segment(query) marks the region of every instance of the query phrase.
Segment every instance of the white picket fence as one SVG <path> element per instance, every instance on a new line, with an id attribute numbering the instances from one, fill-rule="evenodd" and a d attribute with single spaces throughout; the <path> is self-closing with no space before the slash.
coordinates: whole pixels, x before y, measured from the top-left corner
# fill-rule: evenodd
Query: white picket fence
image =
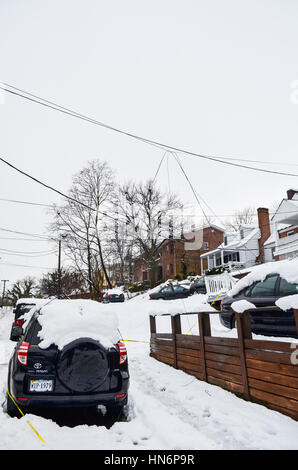
<path id="1" fill-rule="evenodd" d="M 205 282 L 208 298 L 208 302 L 214 301 L 217 297 L 217 300 L 221 300 L 225 295 L 235 284 L 239 280 L 234 278 L 231 274 L 227 273 L 215 275 L 209 275 L 205 276 Z"/>

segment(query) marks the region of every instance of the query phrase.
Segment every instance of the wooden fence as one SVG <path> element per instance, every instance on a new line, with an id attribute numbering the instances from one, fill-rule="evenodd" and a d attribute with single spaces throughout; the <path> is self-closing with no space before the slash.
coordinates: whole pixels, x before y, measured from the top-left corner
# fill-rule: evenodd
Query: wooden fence
<path id="1" fill-rule="evenodd" d="M 290 342 L 259 340 L 252 339 L 249 310 L 241 315 L 235 312 L 238 337 L 234 338 L 213 337 L 211 334 L 210 315 L 218 315 L 218 312 L 198 313 L 199 335 L 181 334 L 181 315 L 195 315 L 193 314 L 179 314 L 171 316 L 172 334 L 156 333 L 156 316 L 150 316 L 150 328 L 151 332 L 150 349 L 150 355 L 160 361 L 191 374 L 199 379 L 226 389 L 237 394 L 246 399 L 266 406 L 298 420 L 298 363 L 297 365 L 298 355 Z M 298 309 L 294 313 L 298 333 Z"/>

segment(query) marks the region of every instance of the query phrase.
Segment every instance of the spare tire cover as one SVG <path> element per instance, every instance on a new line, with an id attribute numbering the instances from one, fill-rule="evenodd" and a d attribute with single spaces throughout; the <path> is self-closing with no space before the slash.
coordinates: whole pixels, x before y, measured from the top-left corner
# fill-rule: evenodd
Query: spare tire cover
<path id="1" fill-rule="evenodd" d="M 63 349 L 59 355 L 57 367 L 57 374 L 63 385 L 73 392 L 86 393 L 96 390 L 107 378 L 109 371 L 107 353 L 107 351 L 97 342 L 87 338 L 74 341 L 65 347 Z"/>

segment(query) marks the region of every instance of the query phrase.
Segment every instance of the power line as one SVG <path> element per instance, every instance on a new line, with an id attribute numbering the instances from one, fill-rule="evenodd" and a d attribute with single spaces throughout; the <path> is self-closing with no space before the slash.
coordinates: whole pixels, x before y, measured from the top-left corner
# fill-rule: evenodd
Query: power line
<path id="1" fill-rule="evenodd" d="M 12 266 L 30 268 L 42 269 L 51 270 L 56 269 L 54 268 L 37 266 L 27 265 L 16 264 L 3 262 L 0 262 L 0 265 L 5 266 Z"/>
<path id="2" fill-rule="evenodd" d="M 0 240 L 5 240 L 22 241 L 32 241 L 37 242 L 35 241 L 49 242 L 49 240 L 45 239 L 40 239 L 34 238 L 36 239 L 25 238 L 21 238 L 5 237 L 0 237 Z"/>
<path id="3" fill-rule="evenodd" d="M 0 157 L 0 161 L 1 161 L 18 172 L 31 179 L 37 183 L 55 192 L 61 196 L 70 200 L 71 201 L 81 205 L 90 210 L 95 211 L 95 209 L 88 206 L 80 201 L 77 200 L 67 195 L 53 187 L 48 185 L 49 184 L 44 183 L 31 175 L 18 168 L 6 160 L 4 158 Z"/>
<path id="4" fill-rule="evenodd" d="M 48 189 L 53 191 L 57 193 L 61 196 L 65 198 L 90 210 L 94 212 L 98 212 L 98 213 L 116 221 L 117 219 L 103 211 L 101 211 L 91 207 L 80 201 L 71 197 L 57 189 L 43 182 L 29 174 L 18 168 L 14 165 L 9 162 L 2 157 L 0 157 L 0 161 L 1 161 L 18 172 L 29 178 Z"/>
<path id="5" fill-rule="evenodd" d="M 166 151 L 162 156 L 161 160 L 160 161 L 157 169 L 153 179 L 153 183 L 154 183 L 156 179 L 160 169 L 163 161 L 167 153 Z"/>
<path id="6" fill-rule="evenodd" d="M 31 205 L 35 206 L 50 207 L 48 208 L 52 207 L 52 205 L 39 203 L 25 201 L 15 200 L 8 199 L 2 198 L 0 198 L 0 201 L 7 202 L 23 204 Z"/>
<path id="7" fill-rule="evenodd" d="M 282 172 L 236 163 L 233 161 L 246 161 L 239 159 L 234 159 L 228 160 L 227 157 L 217 157 L 209 155 L 201 154 L 176 147 L 167 144 L 143 137 L 138 135 L 115 127 L 99 121 L 48 100 L 8 84 L 3 84 L 7 86 L 5 87 L 0 86 L 1 89 L 11 94 L 36 103 L 41 105 L 88 122 L 118 133 L 132 138 L 147 144 L 172 151 L 181 153 L 186 155 L 193 156 L 215 162 L 227 165 L 250 170 L 279 175 L 297 177 L 298 174 L 295 174 L 286 172 Z M 11 90 L 6 87 L 12 88 Z"/>
<path id="8" fill-rule="evenodd" d="M 21 257 L 32 258 L 37 258 L 51 255 L 56 253 L 56 250 L 49 251 L 43 252 L 38 253 L 40 254 L 34 254 L 34 252 L 18 252 L 11 250 L 6 250 L 1 248 L 0 251 L 1 254 L 5 255 Z"/>
<path id="9" fill-rule="evenodd" d="M 0 231 L 4 231 L 6 232 L 13 233 L 35 237 L 40 239 L 40 241 L 52 241 L 52 239 L 43 235 L 39 235 L 30 233 L 22 232 L 14 230 L 8 229 L 1 227 L 0 226 Z"/>

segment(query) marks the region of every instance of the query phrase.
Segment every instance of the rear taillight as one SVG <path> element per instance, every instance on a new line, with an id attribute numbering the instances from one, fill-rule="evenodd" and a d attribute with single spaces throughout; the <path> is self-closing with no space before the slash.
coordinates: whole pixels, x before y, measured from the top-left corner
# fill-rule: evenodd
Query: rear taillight
<path id="1" fill-rule="evenodd" d="M 114 297 L 111 295 L 109 295 L 109 298 L 112 299 Z"/>
<path id="2" fill-rule="evenodd" d="M 122 342 L 118 342 L 119 356 L 119 363 L 120 365 L 125 363 L 127 359 L 127 351 L 125 346 Z"/>
<path id="3" fill-rule="evenodd" d="M 20 320 L 15 320 L 14 325 L 17 327 L 22 327 L 24 323 L 24 319 L 18 319 Z"/>
<path id="4" fill-rule="evenodd" d="M 19 363 L 25 366 L 27 365 L 28 359 L 28 354 L 30 343 L 26 342 L 22 342 L 17 351 L 17 359 Z"/>
<path id="5" fill-rule="evenodd" d="M 221 310 L 222 310 L 223 302 L 223 300 L 221 300 L 220 305 Z"/>

